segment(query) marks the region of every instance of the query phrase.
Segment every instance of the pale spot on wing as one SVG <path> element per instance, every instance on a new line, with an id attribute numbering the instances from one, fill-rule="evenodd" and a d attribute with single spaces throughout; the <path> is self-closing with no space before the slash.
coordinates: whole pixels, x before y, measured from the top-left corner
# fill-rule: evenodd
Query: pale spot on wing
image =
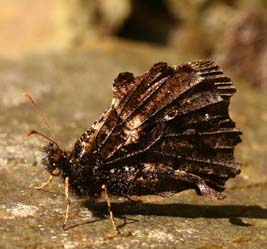
<path id="1" fill-rule="evenodd" d="M 152 172 L 156 170 L 161 171 L 162 171 L 162 172 L 167 170 L 169 167 L 161 163 L 145 163 L 143 164 L 144 168 L 143 170 L 146 171 L 152 171 Z"/>
<path id="2" fill-rule="evenodd" d="M 92 150 L 92 144 L 84 141 L 81 143 L 82 149 L 80 153 L 80 158 L 84 156 L 84 154 Z"/>
<path id="3" fill-rule="evenodd" d="M 155 169 L 155 164 L 151 163 L 145 163 L 143 164 L 144 168 L 144 171 L 151 171 Z"/>
<path id="4" fill-rule="evenodd" d="M 118 107 L 120 102 L 119 99 L 115 98 L 113 98 L 112 101 L 111 105 L 116 109 L 118 108 L 116 107 Z"/>
<path id="5" fill-rule="evenodd" d="M 142 122 L 142 121 L 139 116 L 140 115 L 137 115 L 134 117 L 126 123 L 127 128 L 132 129 L 134 129 L 140 126 Z"/>
<path id="6" fill-rule="evenodd" d="M 134 143 L 139 140 L 139 136 L 140 138 L 138 131 L 135 129 L 131 130 L 127 129 L 124 129 L 124 132 L 126 136 L 126 140 L 125 144 L 127 145 L 128 144 Z"/>

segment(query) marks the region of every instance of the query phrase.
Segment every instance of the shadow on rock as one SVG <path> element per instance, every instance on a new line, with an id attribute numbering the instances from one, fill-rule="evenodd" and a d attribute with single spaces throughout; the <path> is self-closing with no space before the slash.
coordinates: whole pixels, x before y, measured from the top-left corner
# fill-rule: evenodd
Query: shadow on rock
<path id="1" fill-rule="evenodd" d="M 251 224 L 244 222 L 241 218 L 267 219 L 267 209 L 256 205 L 204 205 L 182 204 L 161 204 L 147 203 L 126 201 L 121 203 L 112 203 L 112 209 L 114 213 L 115 217 L 120 217 L 125 219 L 124 215 L 143 215 L 166 216 L 172 217 L 191 218 L 208 218 L 217 219 L 228 218 L 230 223 L 234 225 L 241 226 L 251 226 Z M 107 214 L 107 206 L 105 202 L 84 202 L 85 206 L 93 212 L 95 216 L 103 218 L 103 215 Z"/>

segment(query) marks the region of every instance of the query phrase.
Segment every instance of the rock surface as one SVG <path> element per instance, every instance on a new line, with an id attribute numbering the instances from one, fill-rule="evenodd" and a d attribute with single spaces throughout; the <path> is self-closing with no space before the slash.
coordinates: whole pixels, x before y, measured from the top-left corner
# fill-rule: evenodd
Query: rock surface
<path id="1" fill-rule="evenodd" d="M 235 179 L 228 182 L 226 194 L 228 198 L 222 201 L 211 201 L 198 196 L 191 190 L 167 198 L 156 196 L 137 197 L 138 202 L 131 202 L 122 198 L 112 198 L 114 213 L 122 235 L 115 237 L 107 212 L 106 203 L 102 199 L 96 202 L 89 200 L 82 200 L 72 196 L 70 219 L 71 230 L 63 231 L 62 226 L 65 209 L 64 189 L 61 181 L 55 180 L 47 191 L 40 191 L 29 188 L 30 184 L 37 185 L 46 180 L 48 175 L 41 166 L 41 149 L 47 142 L 38 137 L 27 138 L 25 134 L 30 128 L 46 132 L 41 120 L 31 106 L 20 94 L 25 91 L 29 91 L 45 111 L 59 140 L 66 148 L 70 148 L 74 142 L 110 104 L 112 92 L 111 88 L 113 80 L 120 71 L 131 71 L 137 75 L 148 69 L 153 63 L 163 60 L 171 64 L 177 64 L 183 61 L 175 56 L 173 51 L 130 44 L 119 44 L 84 50 L 31 56 L 16 62 L 0 60 L 0 139 L 0 248 L 156 248 L 196 248 L 200 249 L 239 248 L 267 248 L 267 174 L 266 170 L 267 140 L 267 100 L 262 93 L 254 91 L 237 80 L 233 80 L 238 90 L 231 104 L 231 115 L 244 132 L 243 143 L 239 145 L 236 154 L 237 160 L 244 162 L 242 173 Z"/>

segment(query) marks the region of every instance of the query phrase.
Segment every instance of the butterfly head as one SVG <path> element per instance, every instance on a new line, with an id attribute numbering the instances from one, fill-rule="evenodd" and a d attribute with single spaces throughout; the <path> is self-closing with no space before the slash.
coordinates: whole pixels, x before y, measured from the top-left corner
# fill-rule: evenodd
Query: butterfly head
<path id="1" fill-rule="evenodd" d="M 56 143 L 52 142 L 49 143 L 49 144 L 44 147 L 44 151 L 45 155 L 42 160 L 43 164 L 48 172 L 52 175 L 55 176 L 64 175 L 68 174 L 70 157 L 69 153 L 64 152 Z"/>
<path id="2" fill-rule="evenodd" d="M 61 175 L 64 176 L 68 175 L 69 167 L 69 165 L 71 161 L 70 157 L 70 153 L 65 152 L 59 145 L 59 144 L 52 139 L 50 138 L 46 135 L 37 131 L 33 130 L 28 133 L 28 137 L 34 134 L 36 134 L 50 141 L 48 145 L 46 145 L 43 149 L 45 155 L 42 160 L 42 162 L 48 172 L 53 176 L 57 176 Z"/>

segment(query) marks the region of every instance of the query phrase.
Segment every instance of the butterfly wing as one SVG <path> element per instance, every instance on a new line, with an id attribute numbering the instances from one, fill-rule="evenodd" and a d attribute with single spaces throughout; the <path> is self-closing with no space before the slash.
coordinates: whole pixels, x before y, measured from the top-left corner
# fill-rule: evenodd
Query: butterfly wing
<path id="1" fill-rule="evenodd" d="M 234 146 L 241 141 L 240 138 L 241 132 L 235 128 L 235 124 L 229 116 L 228 109 L 230 98 L 236 91 L 230 79 L 224 76 L 220 68 L 214 63 L 210 61 L 197 61 L 171 67 L 161 62 L 154 65 L 151 69 L 141 76 L 135 77 L 130 73 L 122 73 L 115 79 L 113 88 L 114 95 L 111 107 L 93 130 L 94 136 L 89 136 L 93 141 L 96 164 L 104 169 L 119 168 L 129 164 L 139 168 L 149 164 L 159 163 L 171 167 L 175 170 L 198 176 L 205 180 L 210 186 L 219 190 L 223 188 L 224 183 L 229 177 L 233 177 L 240 172 L 240 165 L 234 161 Z"/>

